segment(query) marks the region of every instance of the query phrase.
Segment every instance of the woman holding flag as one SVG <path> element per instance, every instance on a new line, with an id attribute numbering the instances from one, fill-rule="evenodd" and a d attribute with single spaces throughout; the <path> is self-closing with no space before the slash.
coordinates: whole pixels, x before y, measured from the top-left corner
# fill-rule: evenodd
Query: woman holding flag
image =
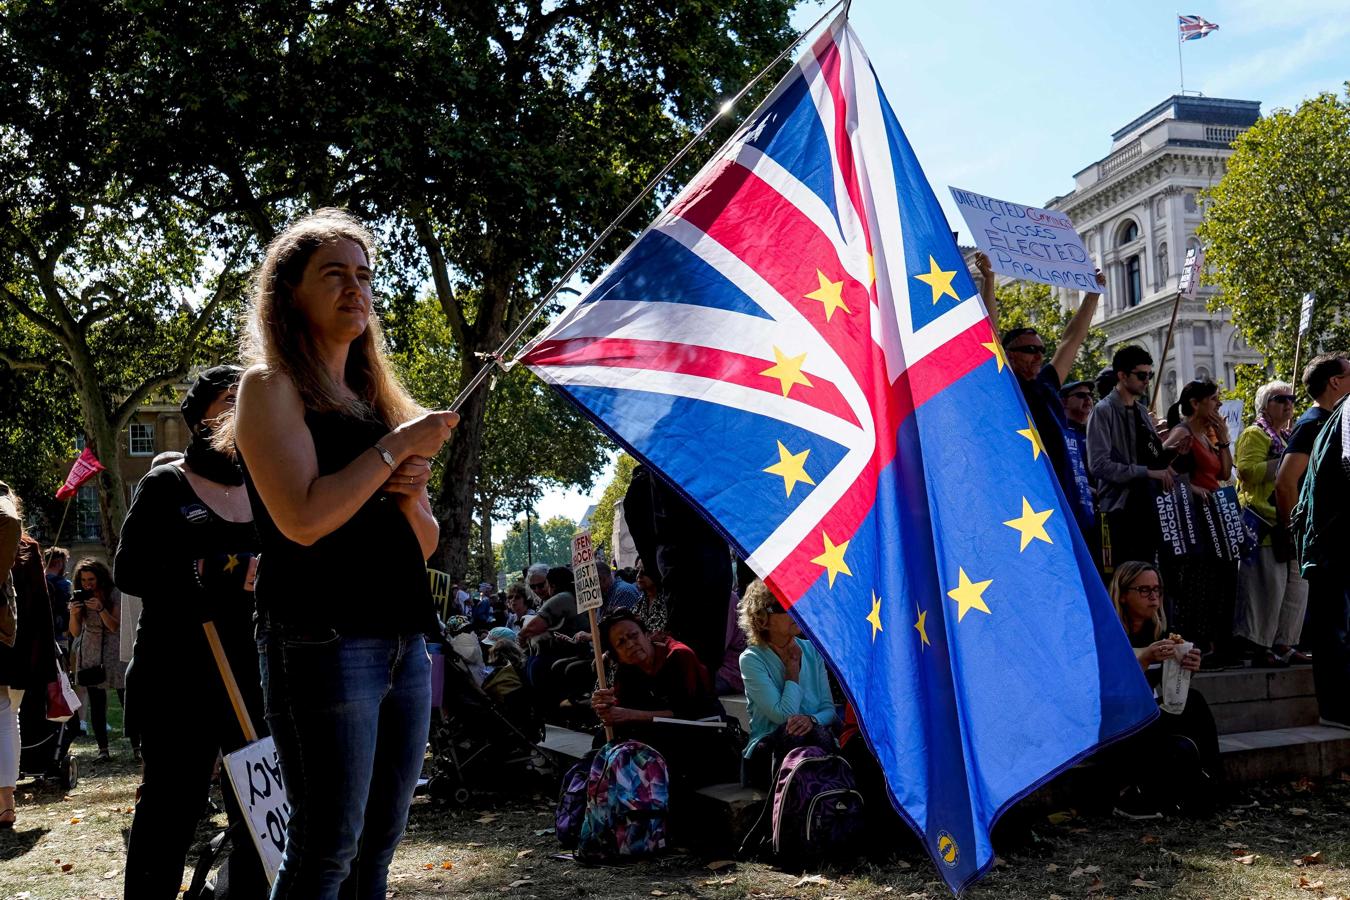
<path id="1" fill-rule="evenodd" d="M 263 688 L 268 722 L 278 752 L 291 811 L 283 857 L 271 896 L 323 900 L 344 896 L 384 900 L 389 862 L 402 835 L 426 746 L 430 714 L 430 664 L 423 635 L 437 627 L 424 562 L 437 545 L 438 530 L 426 490 L 430 465 L 459 419 L 454 413 L 423 412 L 392 373 L 372 306 L 373 238 L 352 216 L 329 208 L 298 220 L 272 242 L 258 274 L 241 353 L 249 366 L 241 382 L 235 415 L 222 429 L 217 446 L 238 446 L 262 547 L 256 583 Z"/>

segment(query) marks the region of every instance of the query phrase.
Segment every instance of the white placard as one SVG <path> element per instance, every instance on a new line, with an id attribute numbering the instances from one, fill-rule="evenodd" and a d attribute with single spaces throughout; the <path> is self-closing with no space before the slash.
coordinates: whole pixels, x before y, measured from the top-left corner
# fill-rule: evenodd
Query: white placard
<path id="1" fill-rule="evenodd" d="M 1220 411 L 1228 425 L 1230 440 L 1235 440 L 1243 429 L 1243 419 L 1244 401 L 1240 399 L 1222 401 Z"/>
<path id="2" fill-rule="evenodd" d="M 286 800 L 284 783 L 273 739 L 268 736 L 224 757 L 224 763 L 237 800 L 244 813 L 250 833 L 270 883 L 274 881 L 282 858 L 287 825 L 292 812 Z"/>
<path id="3" fill-rule="evenodd" d="M 1096 282 L 1094 264 L 1070 219 L 1063 213 L 1014 203 L 951 187 L 952 194 L 974 238 L 977 247 L 988 256 L 995 272 L 1013 278 L 1044 283 L 1059 287 L 1090 292 L 1105 292 Z"/>
<path id="4" fill-rule="evenodd" d="M 1305 294 L 1302 302 L 1299 329 L 1299 336 L 1305 335 L 1311 325 L 1313 310 L 1315 302 L 1315 294 L 1311 292 Z"/>
<path id="5" fill-rule="evenodd" d="M 603 607 L 603 599 L 598 578 L 595 553 L 589 529 L 576 533 L 572 540 L 572 563 L 577 611 L 579 613 Z"/>
<path id="6" fill-rule="evenodd" d="M 1203 268 L 1204 253 L 1203 248 L 1193 247 L 1187 250 L 1179 282 L 1178 289 L 1182 296 L 1188 299 L 1194 299 L 1199 285 L 1200 275 Z"/>

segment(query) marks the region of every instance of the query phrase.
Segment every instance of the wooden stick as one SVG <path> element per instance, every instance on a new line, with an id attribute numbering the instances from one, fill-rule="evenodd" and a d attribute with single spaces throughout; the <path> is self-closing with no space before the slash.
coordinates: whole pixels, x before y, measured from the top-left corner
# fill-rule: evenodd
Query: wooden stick
<path id="1" fill-rule="evenodd" d="M 1155 370 L 1155 378 L 1153 392 L 1150 404 L 1150 408 L 1157 414 L 1157 403 L 1162 381 L 1162 371 L 1165 366 L 1166 358 L 1169 351 L 1175 326 L 1183 294 L 1178 291 L 1163 349 Z"/>
<path id="2" fill-rule="evenodd" d="M 239 722 L 246 741 L 252 743 L 258 740 L 258 735 L 253 725 L 231 667 L 223 649 L 214 622 L 206 621 L 202 625 L 226 691 Z"/>
<path id="3" fill-rule="evenodd" d="M 64 508 L 63 515 L 54 538 L 53 539 L 50 546 L 53 547 L 59 546 L 59 539 L 64 527 L 64 524 L 67 518 L 71 503 L 75 499 L 75 495 L 71 495 L 67 500 Z"/>
<path id="4" fill-rule="evenodd" d="M 594 609 L 588 610 L 598 683 L 601 690 L 608 689 L 599 631 L 599 623 Z M 613 728 L 608 725 L 604 725 L 606 742 L 612 742 L 614 737 Z"/>

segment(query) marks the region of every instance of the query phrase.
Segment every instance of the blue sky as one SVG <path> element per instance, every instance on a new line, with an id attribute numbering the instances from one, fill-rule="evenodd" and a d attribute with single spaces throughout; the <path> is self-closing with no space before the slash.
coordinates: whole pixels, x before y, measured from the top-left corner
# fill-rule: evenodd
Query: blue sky
<path id="1" fill-rule="evenodd" d="M 1210 0 L 1178 10 L 1174 2 L 1075 2 L 1044 0 L 996 3 L 965 0 L 919 3 L 896 0 L 854 0 L 849 17 L 953 227 L 970 239 L 946 188 L 950 185 L 1037 206 L 1073 188 L 1073 174 L 1109 153 L 1111 133 L 1178 91 L 1176 13 L 1201 15 L 1221 28 L 1183 46 L 1187 90 L 1218 97 L 1261 101 L 1263 114 L 1327 90 L 1340 92 L 1350 75 L 1350 0 Z M 612 476 L 607 470 L 589 495 L 551 491 L 538 506 L 539 515 L 579 518 Z M 793 19 L 800 29 L 811 25 L 829 4 L 804 4 Z"/>

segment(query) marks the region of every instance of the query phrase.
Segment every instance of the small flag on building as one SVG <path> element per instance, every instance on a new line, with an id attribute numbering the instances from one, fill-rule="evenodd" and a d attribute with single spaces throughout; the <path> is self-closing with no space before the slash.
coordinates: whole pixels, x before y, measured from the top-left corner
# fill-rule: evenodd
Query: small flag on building
<path id="1" fill-rule="evenodd" d="M 1203 38 L 1220 27 L 1216 24 L 1212 23 L 1197 15 L 1178 15 L 1179 39 L 1185 41 Z"/>
<path id="2" fill-rule="evenodd" d="M 86 447 L 74 462 L 63 485 L 56 494 L 56 498 L 60 500 L 66 500 L 74 496 L 81 486 L 99 472 L 104 470 L 105 466 L 99 462 L 90 449 Z"/>

